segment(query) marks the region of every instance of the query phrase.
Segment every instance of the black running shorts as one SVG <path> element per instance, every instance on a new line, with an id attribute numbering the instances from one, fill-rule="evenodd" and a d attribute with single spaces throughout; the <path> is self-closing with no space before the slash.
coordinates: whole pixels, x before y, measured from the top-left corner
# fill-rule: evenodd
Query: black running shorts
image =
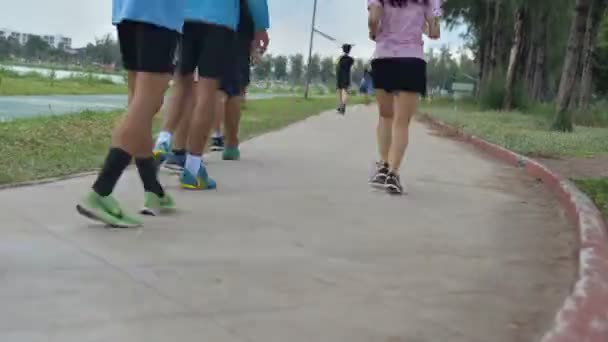
<path id="1" fill-rule="evenodd" d="M 380 58 L 372 61 L 372 76 L 375 89 L 383 90 L 390 93 L 399 91 L 412 92 L 425 96 L 427 92 L 427 84 L 426 63 L 423 59 L 415 58 Z"/>
<path id="2" fill-rule="evenodd" d="M 232 62 L 231 63 L 222 77 L 220 83 L 220 90 L 224 92 L 229 97 L 240 96 L 250 83 L 251 47 L 251 41 L 242 39 L 238 39 Z"/>
<path id="3" fill-rule="evenodd" d="M 220 79 L 233 60 L 234 49 L 236 37 L 236 33 L 232 30 L 226 27 L 200 22 L 185 22 L 180 46 L 178 66 L 178 72 L 182 75 L 192 74 L 198 66 L 198 72 L 200 77 L 216 79 Z"/>
<path id="4" fill-rule="evenodd" d="M 129 71 L 140 72 L 165 73 L 173 73 L 173 63 L 176 51 L 179 33 L 169 29 L 151 24 L 134 21 L 124 21 L 117 25 L 119 44 L 124 68 Z"/>

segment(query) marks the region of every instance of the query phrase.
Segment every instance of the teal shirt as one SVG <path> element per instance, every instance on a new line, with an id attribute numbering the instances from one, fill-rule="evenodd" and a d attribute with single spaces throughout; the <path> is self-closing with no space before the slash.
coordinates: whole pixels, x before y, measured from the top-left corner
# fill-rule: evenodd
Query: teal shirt
<path id="1" fill-rule="evenodd" d="M 270 17 L 268 5 L 267 0 L 246 0 L 254 22 L 255 31 L 262 31 L 266 30 L 270 28 Z"/>
<path id="2" fill-rule="evenodd" d="M 240 1 L 247 1 L 255 24 L 256 31 L 268 29 L 270 25 L 269 12 L 267 0 L 186 0 L 186 8 L 185 13 L 186 21 L 203 22 L 223 26 L 236 31 L 239 21 Z"/>
<path id="3" fill-rule="evenodd" d="M 185 17 L 185 0 L 113 0 L 112 21 L 114 25 L 119 24 L 125 20 L 129 20 L 147 23 L 166 28 L 179 32 L 181 33 Z"/>

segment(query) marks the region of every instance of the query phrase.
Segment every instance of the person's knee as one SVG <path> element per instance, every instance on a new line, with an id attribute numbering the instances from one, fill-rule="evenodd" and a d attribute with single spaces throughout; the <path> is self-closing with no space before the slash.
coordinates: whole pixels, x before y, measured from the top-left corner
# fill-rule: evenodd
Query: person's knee
<path id="1" fill-rule="evenodd" d="M 384 105 L 380 105 L 379 108 L 379 112 L 380 116 L 384 118 L 391 119 L 394 117 L 394 114 L 392 106 Z"/>

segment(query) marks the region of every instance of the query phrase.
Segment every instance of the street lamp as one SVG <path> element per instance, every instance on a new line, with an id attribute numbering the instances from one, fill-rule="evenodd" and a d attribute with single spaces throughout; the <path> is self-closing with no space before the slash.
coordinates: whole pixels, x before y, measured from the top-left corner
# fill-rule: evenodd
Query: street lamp
<path id="1" fill-rule="evenodd" d="M 317 0 L 314 0 L 312 21 L 311 28 L 309 50 L 306 79 L 305 88 L 305 92 L 304 96 L 307 100 L 309 97 L 309 93 L 312 76 L 311 71 L 312 57 L 314 37 L 316 33 L 328 40 L 333 42 L 337 42 L 338 40 L 330 35 L 323 32 L 317 29 L 316 26 Z"/>
<path id="2" fill-rule="evenodd" d="M 317 5 L 317 0 L 314 0 L 312 22 L 310 35 L 309 50 L 306 80 L 304 97 L 307 99 L 309 98 L 309 91 L 312 74 L 310 69 L 312 60 L 313 43 L 314 39 L 316 19 Z"/>

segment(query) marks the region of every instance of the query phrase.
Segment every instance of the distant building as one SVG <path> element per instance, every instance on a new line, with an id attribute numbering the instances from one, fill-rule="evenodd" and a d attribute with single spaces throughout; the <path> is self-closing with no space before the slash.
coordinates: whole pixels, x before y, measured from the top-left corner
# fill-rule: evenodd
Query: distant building
<path id="1" fill-rule="evenodd" d="M 459 99 L 466 97 L 469 97 L 474 95 L 475 88 L 475 84 L 473 83 L 453 83 L 452 85 L 452 89 L 454 96 L 454 98 Z"/>
<path id="2" fill-rule="evenodd" d="M 7 29 L 0 29 L 0 38 L 9 39 L 14 39 L 24 46 L 27 43 L 31 37 L 38 36 L 46 42 L 51 46 L 55 48 L 67 49 L 71 49 L 72 39 L 68 37 L 61 35 L 38 35 L 27 33 L 15 31 Z"/>

